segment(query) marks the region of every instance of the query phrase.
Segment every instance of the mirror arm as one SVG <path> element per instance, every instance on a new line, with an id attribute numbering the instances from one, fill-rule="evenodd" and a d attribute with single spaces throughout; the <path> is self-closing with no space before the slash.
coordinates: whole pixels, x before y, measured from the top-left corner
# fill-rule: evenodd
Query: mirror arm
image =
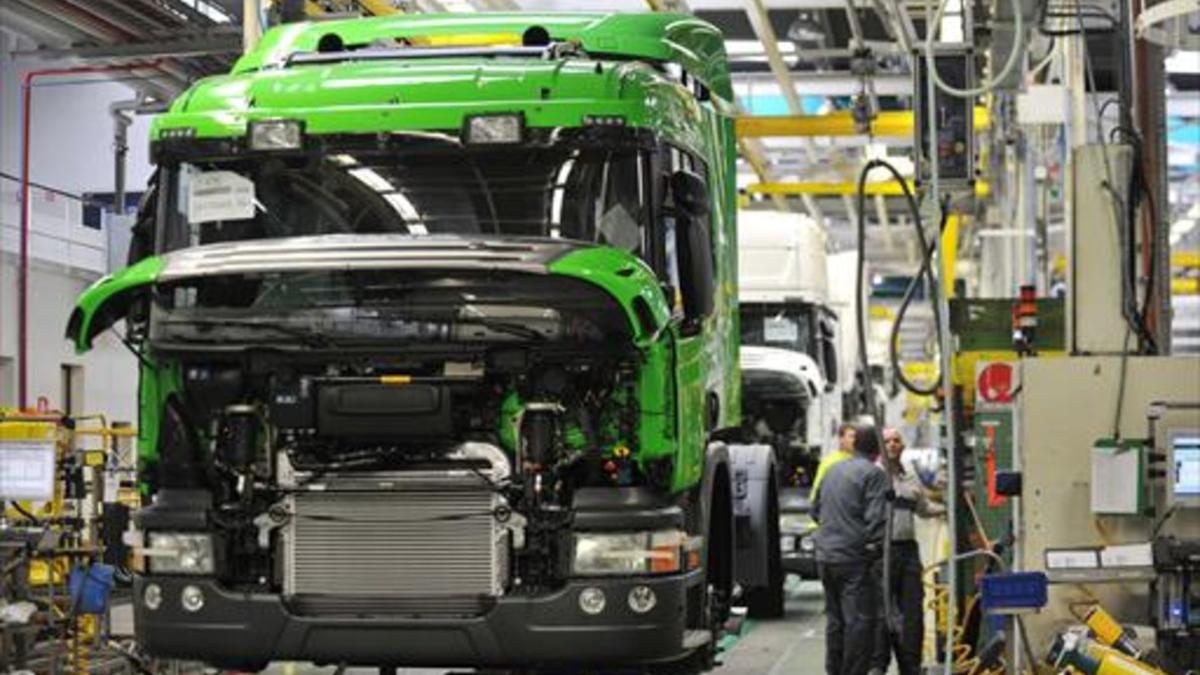
<path id="1" fill-rule="evenodd" d="M 689 337 L 697 335 L 702 331 L 704 317 L 685 317 L 680 320 L 680 334 Z"/>
<path id="2" fill-rule="evenodd" d="M 114 334 L 116 334 L 119 340 L 139 362 L 144 367 L 151 368 L 155 366 L 142 352 L 134 342 L 126 335 L 122 335 L 113 330 Z"/>

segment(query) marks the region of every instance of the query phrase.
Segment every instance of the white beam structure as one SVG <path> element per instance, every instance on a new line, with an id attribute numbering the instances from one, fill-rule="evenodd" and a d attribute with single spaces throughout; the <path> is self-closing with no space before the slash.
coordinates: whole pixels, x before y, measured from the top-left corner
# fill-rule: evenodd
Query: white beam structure
<path id="1" fill-rule="evenodd" d="M 745 0 L 745 10 L 751 26 L 764 48 L 770 69 L 778 83 L 791 114 L 798 115 L 805 113 L 797 92 L 791 74 L 787 67 L 779 50 L 779 42 L 769 19 L 763 0 Z M 825 218 L 811 195 L 802 195 L 802 200 L 809 215 L 821 223 L 825 224 Z M 805 147 L 810 160 L 815 164 L 819 161 L 817 152 L 810 142 Z M 852 201 L 846 196 L 845 201 L 848 212 L 853 212 Z"/>

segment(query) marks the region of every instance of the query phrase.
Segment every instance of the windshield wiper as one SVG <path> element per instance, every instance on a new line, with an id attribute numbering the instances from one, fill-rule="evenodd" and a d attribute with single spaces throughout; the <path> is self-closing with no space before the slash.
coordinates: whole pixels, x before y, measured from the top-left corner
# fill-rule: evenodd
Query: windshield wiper
<path id="1" fill-rule="evenodd" d="M 170 326 L 189 326 L 208 329 L 224 327 L 263 329 L 297 339 L 306 346 L 317 348 L 332 348 L 337 346 L 337 342 L 325 334 L 309 329 L 278 323 L 269 323 L 261 320 L 249 319 L 219 319 L 215 318 L 209 319 L 196 318 L 198 319 L 160 319 L 158 323 Z"/>

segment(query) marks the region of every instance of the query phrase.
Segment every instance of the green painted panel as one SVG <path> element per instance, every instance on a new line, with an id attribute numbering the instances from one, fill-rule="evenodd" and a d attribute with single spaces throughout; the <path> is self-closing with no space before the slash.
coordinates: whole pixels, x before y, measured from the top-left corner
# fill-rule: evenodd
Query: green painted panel
<path id="1" fill-rule="evenodd" d="M 1009 531 L 1013 512 L 1011 498 L 994 495 L 991 478 L 996 471 L 1007 471 L 1013 469 L 1013 460 L 1015 429 L 1015 414 L 1012 409 L 1005 408 L 977 409 L 974 415 L 974 457 L 975 481 L 973 492 L 979 517 L 988 538 L 993 542 L 1005 536 Z"/>
<path id="2" fill-rule="evenodd" d="M 1017 299 L 970 299 L 951 299 L 950 305 L 951 330 L 959 339 L 958 350 L 963 351 L 1011 351 L 1013 347 L 1013 310 Z M 1038 327 L 1035 335 L 1034 346 L 1038 351 L 1062 351 L 1065 344 L 1065 301 L 1057 298 L 1044 298 L 1037 300 Z"/>

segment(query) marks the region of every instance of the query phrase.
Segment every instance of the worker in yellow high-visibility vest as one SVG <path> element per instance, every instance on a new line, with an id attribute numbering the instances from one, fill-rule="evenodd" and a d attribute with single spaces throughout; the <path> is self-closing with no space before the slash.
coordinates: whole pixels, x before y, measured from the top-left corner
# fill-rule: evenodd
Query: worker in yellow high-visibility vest
<path id="1" fill-rule="evenodd" d="M 853 456 L 856 433 L 856 429 L 853 424 L 845 423 L 838 428 L 838 449 L 823 458 L 819 464 L 810 493 L 810 502 L 815 502 L 820 484 L 824 476 L 831 467 Z"/>

